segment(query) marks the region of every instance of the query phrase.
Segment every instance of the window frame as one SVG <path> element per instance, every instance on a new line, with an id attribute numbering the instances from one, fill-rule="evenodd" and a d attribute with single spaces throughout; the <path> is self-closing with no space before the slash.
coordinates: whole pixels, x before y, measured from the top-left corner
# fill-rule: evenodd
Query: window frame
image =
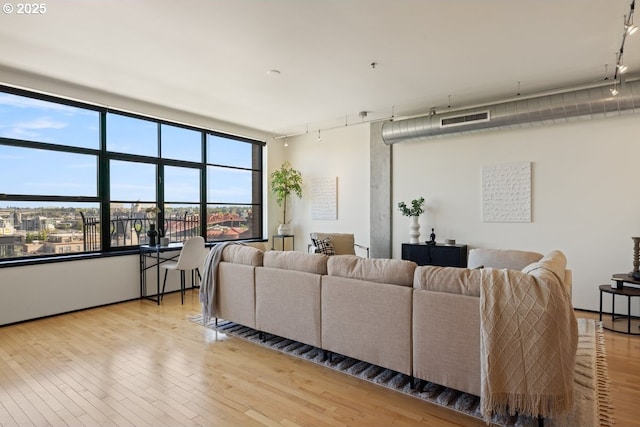
<path id="1" fill-rule="evenodd" d="M 0 200 L 22 202 L 51 202 L 68 203 L 89 202 L 97 204 L 100 208 L 100 224 L 110 224 L 110 204 L 122 201 L 110 199 L 110 176 L 109 165 L 112 160 L 121 161 L 139 162 L 156 166 L 156 193 L 151 196 L 156 200 L 145 200 L 145 203 L 154 203 L 158 206 L 164 206 L 164 167 L 180 167 L 198 170 L 200 180 L 199 201 L 193 204 L 199 205 L 200 225 L 199 234 L 207 240 L 207 210 L 209 206 L 207 190 L 207 166 L 219 166 L 252 171 L 252 176 L 257 173 L 257 184 L 252 177 L 251 189 L 252 195 L 251 203 L 244 204 L 260 211 L 257 228 L 252 237 L 240 240 L 257 241 L 264 241 L 264 176 L 263 158 L 266 142 L 204 128 L 119 110 L 3 85 L 0 85 L 0 94 L 4 93 L 58 104 L 98 112 L 99 136 L 99 145 L 98 149 L 4 137 L 0 137 L 0 145 L 79 154 L 87 154 L 95 156 L 97 161 L 97 187 L 95 196 L 58 196 L 31 194 L 0 194 Z M 152 122 L 157 128 L 157 156 L 140 155 L 107 150 L 107 122 L 109 113 Z M 137 245 L 117 246 L 112 245 L 110 226 L 100 226 L 101 247 L 97 249 L 60 255 L 54 254 L 43 254 L 5 258 L 0 259 L 0 267 L 11 265 L 20 265 L 45 262 L 53 262 L 125 254 L 138 253 L 141 241 Z M 163 126 L 179 127 L 200 133 L 201 161 L 183 160 L 162 157 L 162 147 L 161 130 Z M 207 135 L 212 135 L 245 143 L 251 144 L 251 168 L 243 168 L 207 163 Z M 164 220 L 164 211 L 157 218 L 158 223 Z M 214 244 L 225 240 L 211 240 L 207 244 Z M 256 184 L 260 189 L 256 199 Z M 166 201 L 169 205 L 177 201 Z"/>

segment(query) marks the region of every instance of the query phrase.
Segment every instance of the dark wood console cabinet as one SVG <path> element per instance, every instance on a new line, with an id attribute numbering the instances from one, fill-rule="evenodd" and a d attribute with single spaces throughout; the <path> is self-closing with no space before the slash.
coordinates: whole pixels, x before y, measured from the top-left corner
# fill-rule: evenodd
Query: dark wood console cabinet
<path id="1" fill-rule="evenodd" d="M 448 245 L 442 244 L 428 245 L 424 243 L 414 244 L 402 243 L 402 259 L 416 262 L 419 265 L 428 265 L 458 267 L 467 267 L 467 245 Z"/>

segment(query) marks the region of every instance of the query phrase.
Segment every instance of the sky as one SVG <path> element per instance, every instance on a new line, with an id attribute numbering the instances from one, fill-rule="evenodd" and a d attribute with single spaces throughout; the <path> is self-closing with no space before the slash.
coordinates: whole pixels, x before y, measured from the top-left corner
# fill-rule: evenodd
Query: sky
<path id="1" fill-rule="evenodd" d="M 98 172 L 97 155 L 70 153 L 0 145 L 0 194 L 26 194 L 97 197 Z M 64 145 L 87 149 L 98 150 L 100 146 L 100 116 L 99 112 L 0 92 L 0 137 Z M 157 157 L 158 125 L 153 122 L 114 113 L 107 113 L 107 151 Z M 155 202 L 156 165 L 118 160 L 110 160 L 111 200 Z M 229 204 L 252 202 L 252 172 L 207 165 L 207 201 Z M 162 123 L 161 128 L 163 158 L 198 162 L 201 158 L 201 132 Z M 251 168 L 252 144 L 207 134 L 208 163 L 246 168 Z M 199 202 L 199 174 L 197 169 L 165 165 L 165 201 L 170 202 Z M 0 201 L 0 207 L 16 205 L 8 201 Z"/>

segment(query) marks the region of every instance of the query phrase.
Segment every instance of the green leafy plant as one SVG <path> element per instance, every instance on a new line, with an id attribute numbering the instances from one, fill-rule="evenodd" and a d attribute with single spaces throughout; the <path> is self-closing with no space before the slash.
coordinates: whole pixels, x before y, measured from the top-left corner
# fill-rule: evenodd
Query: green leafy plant
<path id="1" fill-rule="evenodd" d="M 302 196 L 302 178 L 300 172 L 292 168 L 291 164 L 286 160 L 277 171 L 276 169 L 271 175 L 271 189 L 279 206 L 283 206 L 283 224 L 288 224 L 286 215 L 287 207 L 287 199 L 289 195 L 294 194 L 300 199 Z"/>
<path id="2" fill-rule="evenodd" d="M 401 212 L 403 216 L 418 216 L 424 212 L 424 204 L 425 200 L 424 197 L 420 197 L 411 201 L 411 208 L 408 207 L 405 202 L 399 202 L 398 207 Z"/>

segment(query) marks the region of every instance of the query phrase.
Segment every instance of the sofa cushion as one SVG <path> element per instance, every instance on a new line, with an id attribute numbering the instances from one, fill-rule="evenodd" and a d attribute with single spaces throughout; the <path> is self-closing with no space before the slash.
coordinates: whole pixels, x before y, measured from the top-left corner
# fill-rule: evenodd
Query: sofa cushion
<path id="1" fill-rule="evenodd" d="M 317 254 L 294 251 L 269 251 L 264 254 L 263 266 L 266 267 L 293 270 L 317 274 L 323 275 L 327 275 L 327 260 L 329 257 L 323 254 Z"/>
<path id="2" fill-rule="evenodd" d="M 450 267 L 428 266 L 420 266 L 416 268 L 414 275 L 414 288 L 419 289 L 471 296 L 480 297 L 481 270 L 477 269 L 473 269 Z"/>
<path id="3" fill-rule="evenodd" d="M 222 253 L 222 261 L 253 266 L 261 266 L 263 263 L 263 258 L 264 252 L 254 247 L 236 244 L 232 244 L 225 247 Z"/>
<path id="4" fill-rule="evenodd" d="M 526 266 L 541 259 L 543 255 L 539 253 L 535 252 L 516 250 L 477 248 L 469 250 L 467 267 L 474 269 L 482 266 L 485 268 L 521 270 Z"/>
<path id="5" fill-rule="evenodd" d="M 330 238 L 325 238 L 323 239 L 312 239 L 313 245 L 318 249 L 318 253 L 330 256 L 336 255 L 336 252 Z"/>
<path id="6" fill-rule="evenodd" d="M 412 261 L 392 259 L 368 259 L 350 255 L 328 257 L 327 265 L 328 275 L 382 283 L 406 286 L 413 286 L 413 278 L 415 269 L 418 265 Z"/>

